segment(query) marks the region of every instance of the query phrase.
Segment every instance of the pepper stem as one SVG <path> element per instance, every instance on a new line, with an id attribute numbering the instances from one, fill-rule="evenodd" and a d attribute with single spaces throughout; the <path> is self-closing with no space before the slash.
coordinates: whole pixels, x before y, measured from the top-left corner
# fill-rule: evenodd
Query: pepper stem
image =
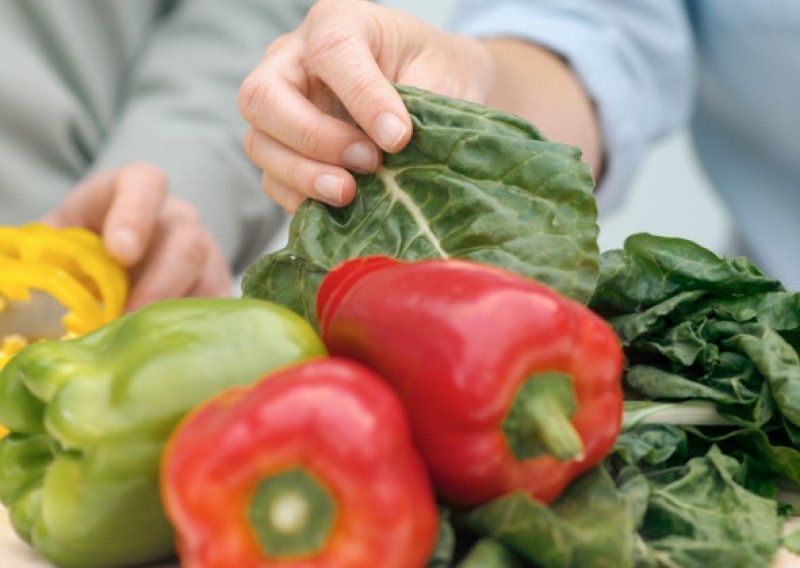
<path id="1" fill-rule="evenodd" d="M 584 450 L 582 440 L 570 420 L 578 405 L 572 385 L 572 378 L 568 375 L 555 372 L 548 372 L 528 377 L 516 394 L 502 426 L 511 450 L 520 461 L 549 453 L 561 461 L 584 459 Z"/>
<path id="2" fill-rule="evenodd" d="M 267 557 L 275 559 L 288 559 L 311 556 L 321 551 L 324 547 L 335 523 L 336 513 L 336 506 L 329 492 L 317 479 L 304 469 L 296 468 L 264 478 L 257 487 L 248 511 L 248 517 L 257 538 Z"/>

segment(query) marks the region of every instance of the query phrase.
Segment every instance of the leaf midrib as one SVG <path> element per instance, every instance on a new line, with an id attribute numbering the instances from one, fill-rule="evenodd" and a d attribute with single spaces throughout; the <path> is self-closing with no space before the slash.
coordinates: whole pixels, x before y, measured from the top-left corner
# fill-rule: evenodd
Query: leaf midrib
<path id="1" fill-rule="evenodd" d="M 375 173 L 384 184 L 387 191 L 394 201 L 399 202 L 407 209 L 417 227 L 419 227 L 421 234 L 428 239 L 439 256 L 443 258 L 449 258 L 449 254 L 444 249 L 440 241 L 432 231 L 424 215 L 417 205 L 410 197 L 397 183 L 393 174 L 397 170 L 391 170 L 388 168 L 382 167 Z"/>

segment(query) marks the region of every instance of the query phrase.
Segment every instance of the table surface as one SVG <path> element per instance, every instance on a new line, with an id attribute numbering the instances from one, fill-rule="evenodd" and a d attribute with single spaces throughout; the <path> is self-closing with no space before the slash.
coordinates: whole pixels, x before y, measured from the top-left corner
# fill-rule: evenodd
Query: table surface
<path id="1" fill-rule="evenodd" d="M 0 505 L 0 567 L 5 568 L 53 568 L 53 565 L 43 559 L 14 533 L 9 522 L 7 511 Z M 781 550 L 773 563 L 774 568 L 800 568 L 800 556 L 792 554 L 785 550 Z M 800 517 L 793 519 L 787 523 L 787 532 L 800 529 Z M 178 563 L 166 563 L 164 564 L 147 566 L 149 568 L 178 568 Z"/>

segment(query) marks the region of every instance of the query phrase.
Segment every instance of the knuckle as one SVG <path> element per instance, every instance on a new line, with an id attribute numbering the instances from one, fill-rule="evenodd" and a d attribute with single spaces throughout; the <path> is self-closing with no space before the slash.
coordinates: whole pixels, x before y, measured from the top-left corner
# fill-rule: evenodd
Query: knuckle
<path id="1" fill-rule="evenodd" d="M 269 108 L 268 100 L 274 87 L 274 82 L 254 72 L 245 78 L 239 90 L 237 100 L 237 104 L 240 113 L 245 120 L 251 123 L 265 114 Z"/>
<path id="2" fill-rule="evenodd" d="M 303 154 L 310 156 L 316 156 L 320 153 L 323 130 L 322 124 L 318 121 L 311 121 L 304 126 L 300 131 L 299 136 L 299 141 L 300 147 L 297 149 Z"/>
<path id="3" fill-rule="evenodd" d="M 293 186 L 303 185 L 306 177 L 306 169 L 302 160 L 295 159 L 291 159 L 284 162 L 282 181 L 288 185 L 295 185 Z"/>
<path id="4" fill-rule="evenodd" d="M 375 92 L 376 87 L 374 78 L 367 74 L 362 73 L 353 76 L 351 79 L 351 86 L 347 93 L 343 95 L 344 97 L 343 103 L 349 107 L 358 107 L 363 105 L 367 101 L 371 100 L 371 94 Z"/>
<path id="5" fill-rule="evenodd" d="M 307 48 L 308 60 L 312 67 L 319 68 L 326 65 L 328 61 L 337 56 L 346 47 L 352 36 L 345 28 L 338 26 L 334 22 L 323 29 L 319 30 L 308 38 Z"/>

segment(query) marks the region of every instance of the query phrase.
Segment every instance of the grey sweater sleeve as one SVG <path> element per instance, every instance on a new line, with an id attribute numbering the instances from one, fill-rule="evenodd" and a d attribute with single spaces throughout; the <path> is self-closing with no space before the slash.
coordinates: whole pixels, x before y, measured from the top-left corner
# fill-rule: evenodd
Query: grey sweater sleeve
<path id="1" fill-rule="evenodd" d="M 261 57 L 270 41 L 298 26 L 312 2 L 276 0 L 183 0 L 162 18 L 151 32 L 141 53 L 125 79 L 117 115 L 91 167 L 92 173 L 139 161 L 152 163 L 166 170 L 170 184 L 170 193 L 193 203 L 234 268 L 239 271 L 259 254 L 267 241 L 281 225 L 283 213 L 260 191 L 260 174 L 247 158 L 242 147 L 246 124 L 239 114 L 236 101 L 240 83 Z"/>

